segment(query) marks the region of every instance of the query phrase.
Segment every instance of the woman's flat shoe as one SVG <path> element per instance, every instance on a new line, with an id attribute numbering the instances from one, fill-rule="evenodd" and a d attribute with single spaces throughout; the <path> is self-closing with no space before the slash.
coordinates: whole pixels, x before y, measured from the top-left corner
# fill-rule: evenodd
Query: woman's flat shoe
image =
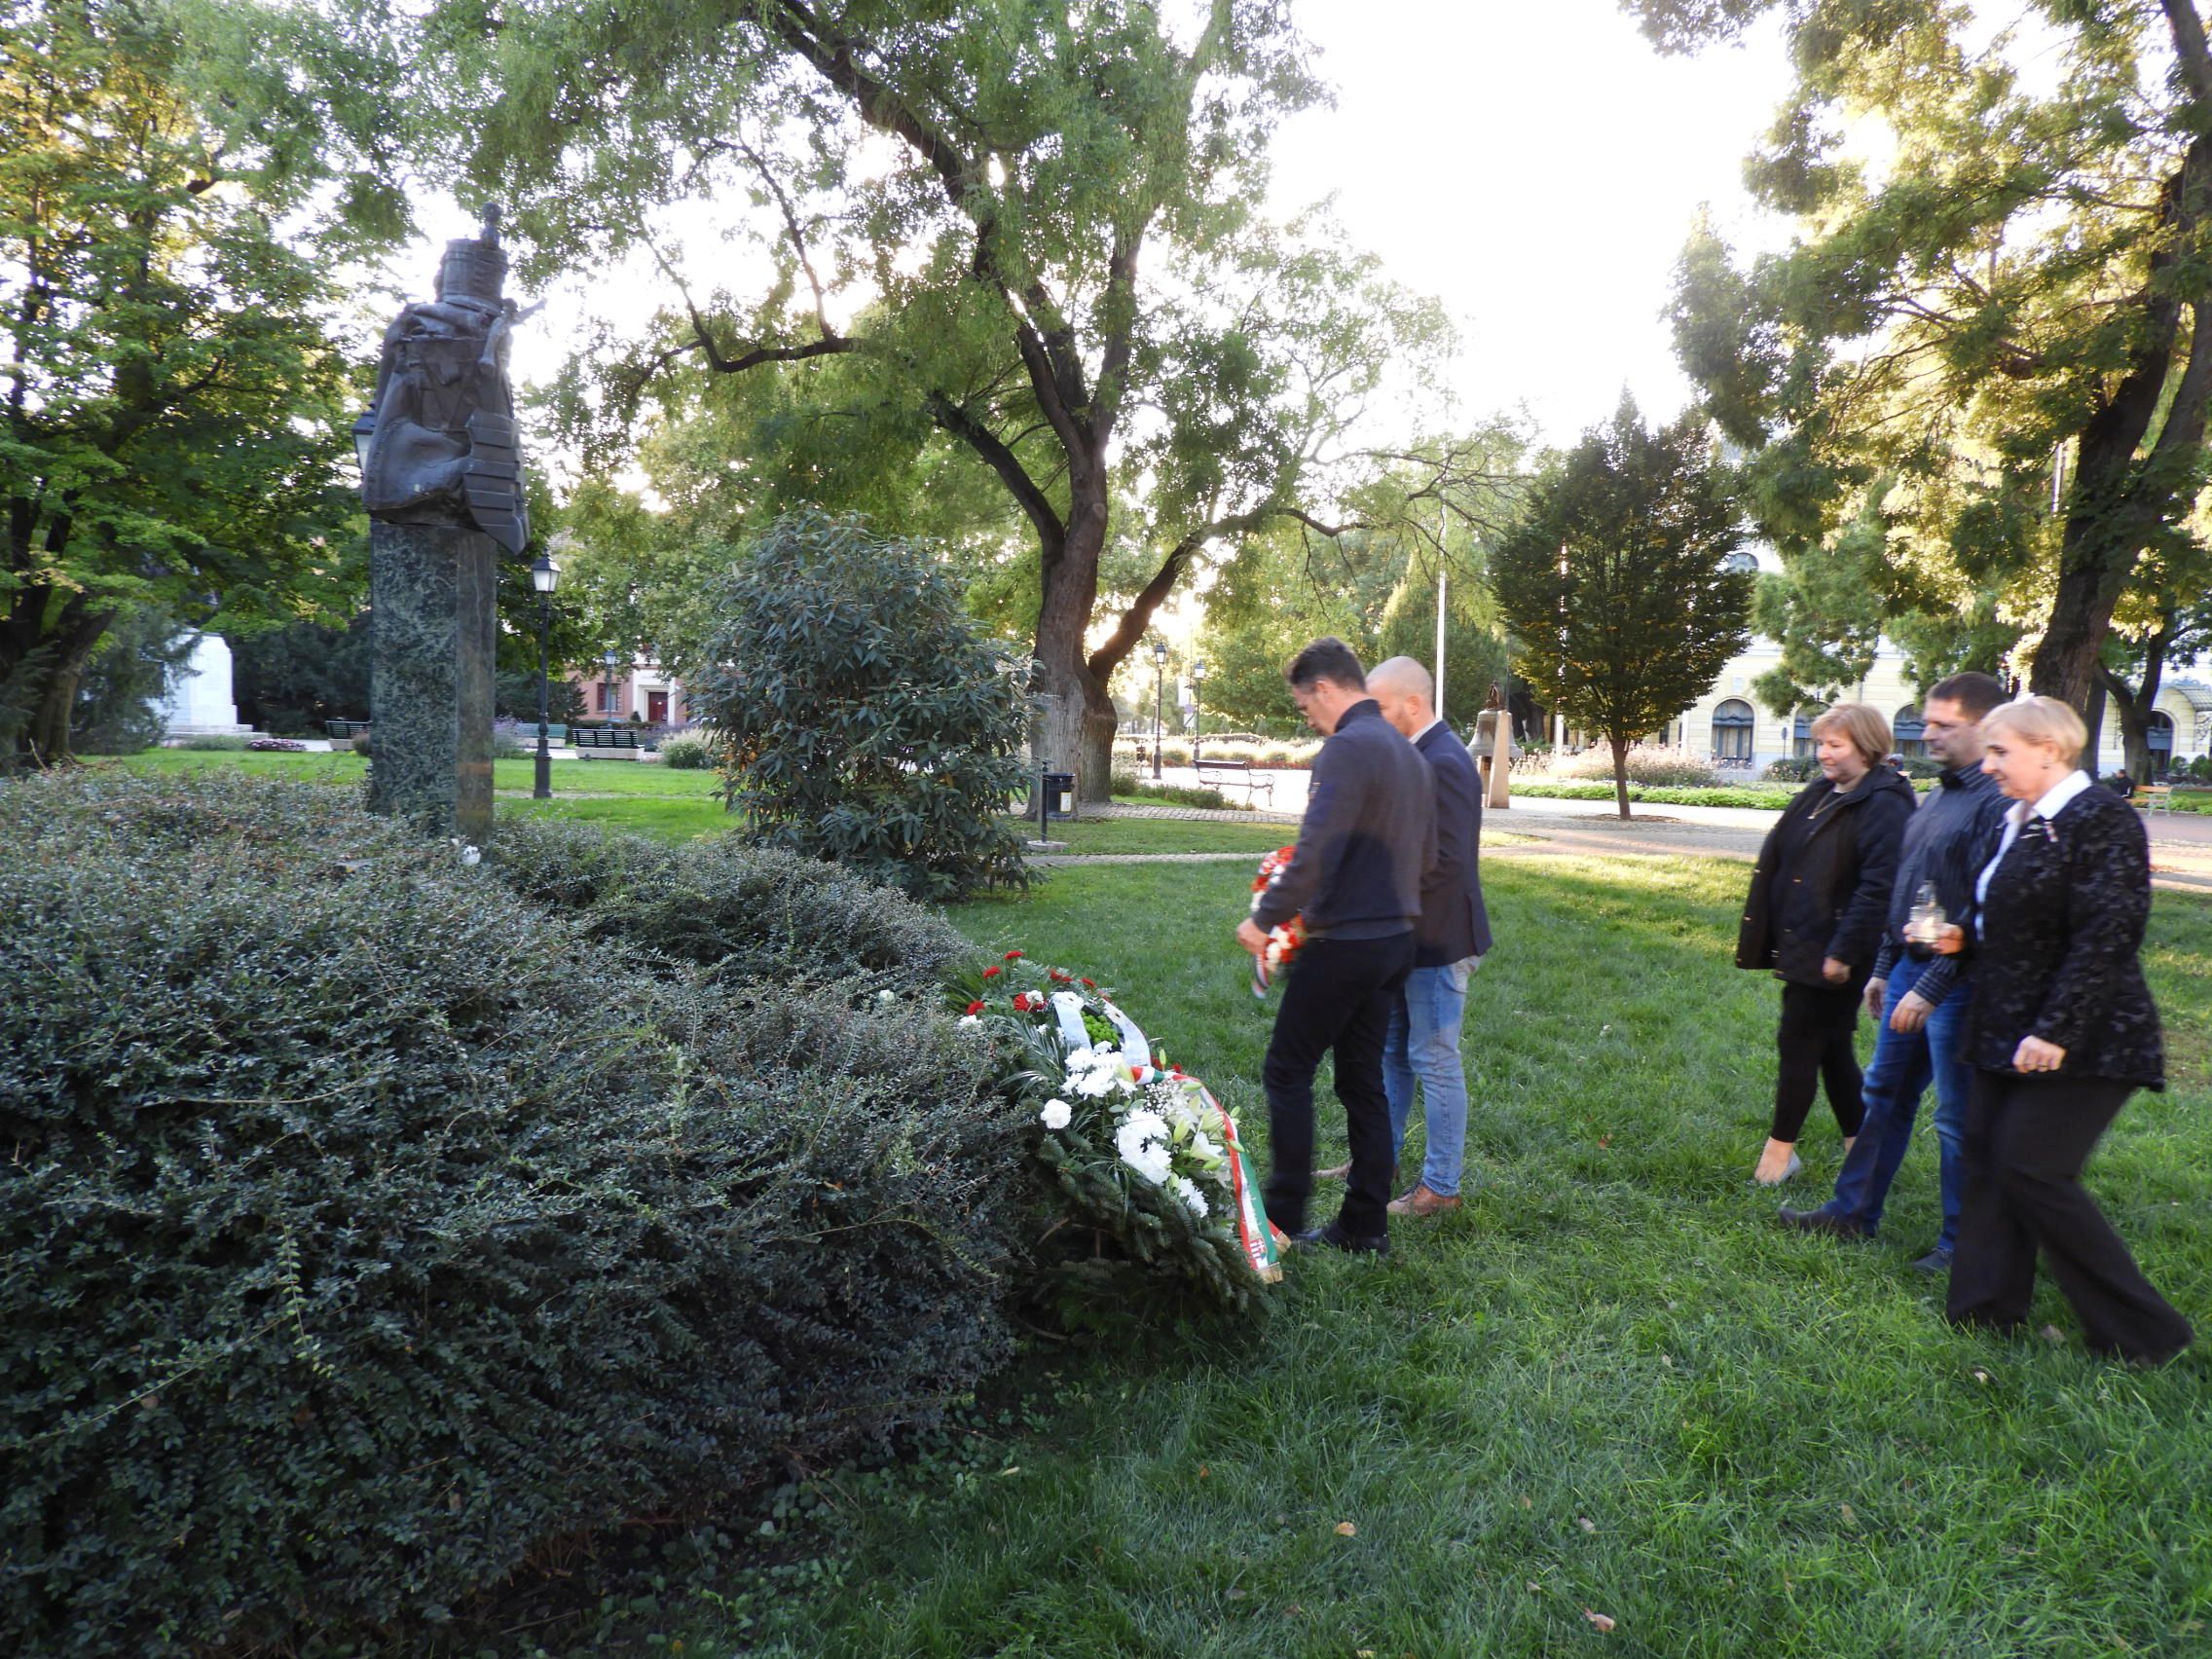
<path id="1" fill-rule="evenodd" d="M 1786 1165 L 1780 1173 L 1769 1177 L 1760 1175 L 1755 1170 L 1753 1177 L 1754 1184 L 1763 1187 L 1774 1187 L 1784 1184 L 1799 1173 L 1802 1166 L 1800 1158 L 1792 1151 Z"/>

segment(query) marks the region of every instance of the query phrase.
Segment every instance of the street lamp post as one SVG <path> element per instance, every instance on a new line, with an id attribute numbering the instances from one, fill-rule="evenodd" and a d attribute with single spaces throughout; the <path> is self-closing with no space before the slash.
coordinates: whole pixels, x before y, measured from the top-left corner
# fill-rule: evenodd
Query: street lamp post
<path id="1" fill-rule="evenodd" d="M 559 563 L 549 554 L 541 554 L 533 564 L 531 571 L 533 585 L 538 595 L 540 633 L 540 670 L 538 678 L 538 725 L 533 795 L 537 799 L 550 799 L 549 705 L 549 653 L 550 605 L 559 577 Z"/>
<path id="2" fill-rule="evenodd" d="M 1152 776 L 1157 784 L 1161 778 L 1163 728 L 1163 676 L 1169 648 L 1164 641 L 1156 639 L 1152 647 L 1156 662 L 1156 719 Z"/>
<path id="3" fill-rule="evenodd" d="M 602 713 L 611 722 L 614 713 L 613 670 L 620 659 L 611 649 L 603 654 L 603 666 L 605 673 Z"/>
<path id="4" fill-rule="evenodd" d="M 1195 661 L 1192 666 L 1193 700 L 1194 719 L 1192 757 L 1194 770 L 1198 763 L 1200 735 L 1202 731 L 1202 686 L 1207 671 L 1203 661 Z"/>

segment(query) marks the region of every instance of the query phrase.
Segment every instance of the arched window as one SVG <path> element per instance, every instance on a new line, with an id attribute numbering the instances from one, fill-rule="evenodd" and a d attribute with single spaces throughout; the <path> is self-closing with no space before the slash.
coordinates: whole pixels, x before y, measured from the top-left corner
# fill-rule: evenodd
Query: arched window
<path id="1" fill-rule="evenodd" d="M 1713 718 L 1713 755 L 1715 759 L 1749 761 L 1753 748 L 1754 715 L 1751 706 L 1743 700 L 1733 698 L 1722 701 L 1715 709 Z"/>
<path id="2" fill-rule="evenodd" d="M 1922 712 L 1916 707 L 1908 706 L 1898 711 L 1893 722 L 1893 736 L 1897 753 L 1908 757 L 1923 756 L 1927 754 Z"/>
<path id="3" fill-rule="evenodd" d="M 1751 553 L 1739 550 L 1732 552 L 1722 560 L 1722 570 L 1727 572 L 1756 574 L 1759 569 L 1756 557 Z"/>

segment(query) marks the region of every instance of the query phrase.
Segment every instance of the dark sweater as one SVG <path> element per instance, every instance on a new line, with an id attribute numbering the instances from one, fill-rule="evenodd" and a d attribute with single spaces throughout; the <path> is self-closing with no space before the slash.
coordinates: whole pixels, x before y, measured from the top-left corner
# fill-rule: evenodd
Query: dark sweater
<path id="1" fill-rule="evenodd" d="M 1905 941 L 1904 931 L 1921 885 L 1933 883 L 1947 922 L 1958 924 L 1972 934 L 1975 885 L 1982 866 L 1997 844 L 2008 802 L 1995 779 L 1977 766 L 1943 771 L 1936 789 L 1925 795 L 1905 830 L 1883 940 L 1871 977 L 1888 979 L 1900 956 L 1928 962 L 1913 984 L 1914 992 L 1932 1005 L 1939 1005 L 1965 973 L 1965 957 L 1934 955 Z"/>
<path id="2" fill-rule="evenodd" d="M 1348 707 L 1314 759 L 1307 807 L 1292 861 L 1252 915 L 1264 930 L 1301 913 L 1309 935 L 1354 939 L 1380 938 L 1412 931 L 1421 912 L 1421 886 L 1436 858 L 1433 770 L 1409 742 L 1385 721 L 1373 698 Z"/>

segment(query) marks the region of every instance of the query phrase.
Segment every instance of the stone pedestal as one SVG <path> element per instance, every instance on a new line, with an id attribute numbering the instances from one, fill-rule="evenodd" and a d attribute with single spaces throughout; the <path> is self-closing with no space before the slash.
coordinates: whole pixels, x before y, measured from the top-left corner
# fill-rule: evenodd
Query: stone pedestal
<path id="1" fill-rule="evenodd" d="M 234 668 L 232 651 L 225 640 L 212 634 L 196 635 L 190 658 L 171 675 L 159 710 L 166 737 L 246 734 L 251 728 L 240 723 L 234 698 Z"/>
<path id="2" fill-rule="evenodd" d="M 390 524 L 378 519 L 371 524 L 372 647 L 370 809 L 418 821 L 430 830 L 481 846 L 491 835 L 493 812 L 492 731 L 495 693 L 497 544 L 481 531 L 445 526 Z"/>

